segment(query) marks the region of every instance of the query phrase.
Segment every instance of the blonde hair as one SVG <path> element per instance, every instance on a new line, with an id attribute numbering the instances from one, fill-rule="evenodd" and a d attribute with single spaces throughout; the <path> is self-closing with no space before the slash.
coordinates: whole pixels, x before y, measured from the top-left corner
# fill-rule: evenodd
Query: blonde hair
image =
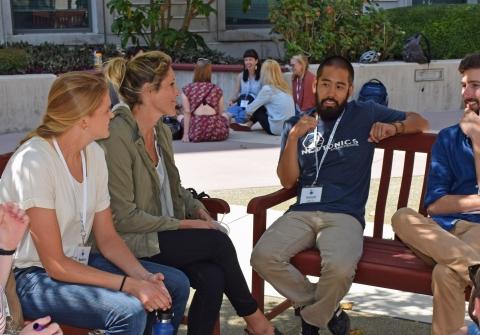
<path id="1" fill-rule="evenodd" d="M 301 64 L 303 68 L 303 72 L 304 74 L 307 70 L 308 71 L 309 62 L 307 56 L 306 56 L 302 54 L 300 54 L 292 56 L 291 61 L 294 61 Z"/>
<path id="2" fill-rule="evenodd" d="M 193 78 L 193 82 L 211 82 L 212 70 L 212 66 L 210 62 L 202 61 L 198 60 L 195 66 Z"/>
<path id="3" fill-rule="evenodd" d="M 61 75 L 54 81 L 49 91 L 46 111 L 41 123 L 38 127 L 29 133 L 21 142 L 21 144 L 33 137 L 38 136 L 44 138 L 48 138 L 60 135 L 69 129 L 79 120 L 83 117 L 93 114 L 95 110 L 99 108 L 108 91 L 108 85 L 103 75 L 84 72 L 70 72 Z"/>
<path id="4" fill-rule="evenodd" d="M 274 87 L 286 93 L 291 95 L 291 91 L 286 81 L 283 76 L 279 63 L 272 59 L 268 59 L 263 62 L 260 75 L 260 79 L 263 85 L 269 85 Z"/>
<path id="5" fill-rule="evenodd" d="M 157 91 L 160 87 L 161 83 L 166 76 L 172 64 L 172 60 L 170 56 L 160 51 L 151 51 L 136 55 L 130 61 L 120 57 L 115 58 L 108 62 L 105 70 L 105 74 L 107 78 L 112 84 L 124 101 L 132 110 L 134 105 L 142 103 L 140 96 L 141 89 L 145 83 L 152 84 Z"/>

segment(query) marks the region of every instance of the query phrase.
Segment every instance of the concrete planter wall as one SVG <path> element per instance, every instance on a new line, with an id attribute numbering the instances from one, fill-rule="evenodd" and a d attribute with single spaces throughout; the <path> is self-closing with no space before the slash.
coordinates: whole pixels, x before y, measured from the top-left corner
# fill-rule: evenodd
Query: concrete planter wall
<path id="1" fill-rule="evenodd" d="M 434 61 L 429 65 L 422 65 L 414 63 L 394 62 L 385 62 L 374 64 L 354 64 L 355 72 L 355 98 L 362 84 L 372 78 L 380 79 L 386 85 L 389 95 L 389 106 L 400 110 L 422 112 L 443 112 L 458 111 L 462 108 L 460 78 L 457 69 L 460 60 L 445 60 L 443 61 Z M 46 74 L 35 75 L 0 76 L 0 134 L 30 130 L 38 124 L 45 108 L 49 89 L 56 75 Z M 225 102 L 232 97 L 236 78 L 242 69 L 242 65 L 213 65 L 213 72 L 212 81 L 224 90 Z M 193 64 L 173 64 L 179 89 L 192 81 Z M 285 73 L 286 80 L 290 83 L 291 73 Z M 312 65 L 310 69 L 315 74 L 318 65 Z"/>

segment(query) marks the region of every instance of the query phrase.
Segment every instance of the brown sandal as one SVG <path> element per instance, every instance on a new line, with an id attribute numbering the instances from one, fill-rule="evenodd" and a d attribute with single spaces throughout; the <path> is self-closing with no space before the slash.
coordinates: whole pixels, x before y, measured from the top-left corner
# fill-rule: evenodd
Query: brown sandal
<path id="1" fill-rule="evenodd" d="M 230 126 L 230 128 L 236 131 L 251 131 L 251 128 L 245 125 L 244 125 L 237 123 L 231 123 Z"/>
<path id="2" fill-rule="evenodd" d="M 282 331 L 281 333 L 275 326 L 274 331 L 274 335 L 283 335 Z M 250 331 L 246 328 L 244 330 L 245 335 L 256 335 Z"/>

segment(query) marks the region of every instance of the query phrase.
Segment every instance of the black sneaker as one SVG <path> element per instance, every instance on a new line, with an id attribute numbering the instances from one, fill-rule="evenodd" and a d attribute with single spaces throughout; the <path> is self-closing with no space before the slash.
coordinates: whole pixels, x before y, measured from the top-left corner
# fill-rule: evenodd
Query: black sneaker
<path id="1" fill-rule="evenodd" d="M 331 319 L 328 323 L 328 328 L 333 335 L 348 335 L 350 332 L 350 322 L 348 314 L 345 312 L 339 307 L 335 312 Z"/>
<path id="2" fill-rule="evenodd" d="M 310 324 L 305 321 L 301 315 L 300 314 L 302 330 L 301 334 L 304 335 L 318 335 L 319 331 L 319 328 Z"/>

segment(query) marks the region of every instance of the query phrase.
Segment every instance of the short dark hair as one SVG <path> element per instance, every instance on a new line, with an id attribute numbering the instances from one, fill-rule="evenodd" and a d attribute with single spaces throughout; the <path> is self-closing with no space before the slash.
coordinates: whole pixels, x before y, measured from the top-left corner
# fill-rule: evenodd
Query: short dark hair
<path id="1" fill-rule="evenodd" d="M 470 54 L 463 58 L 459 65 L 458 69 L 461 74 L 463 74 L 466 70 L 473 69 L 480 69 L 480 52 L 475 52 L 477 53 Z"/>
<path id="2" fill-rule="evenodd" d="M 260 79 L 261 61 L 255 49 L 248 49 L 243 53 L 243 58 L 250 57 L 255 59 L 258 60 L 257 69 L 256 67 L 255 74 L 255 80 L 259 80 Z M 244 68 L 242 78 L 243 81 L 246 82 L 248 81 L 249 74 L 247 69 Z"/>
<path id="3" fill-rule="evenodd" d="M 332 66 L 343 69 L 347 70 L 349 74 L 349 80 L 350 84 L 352 84 L 354 80 L 354 70 L 352 65 L 349 60 L 342 56 L 336 55 L 328 57 L 322 61 L 317 70 L 317 74 L 316 76 L 318 80 L 321 76 L 323 72 L 324 67 L 328 66 Z"/>

